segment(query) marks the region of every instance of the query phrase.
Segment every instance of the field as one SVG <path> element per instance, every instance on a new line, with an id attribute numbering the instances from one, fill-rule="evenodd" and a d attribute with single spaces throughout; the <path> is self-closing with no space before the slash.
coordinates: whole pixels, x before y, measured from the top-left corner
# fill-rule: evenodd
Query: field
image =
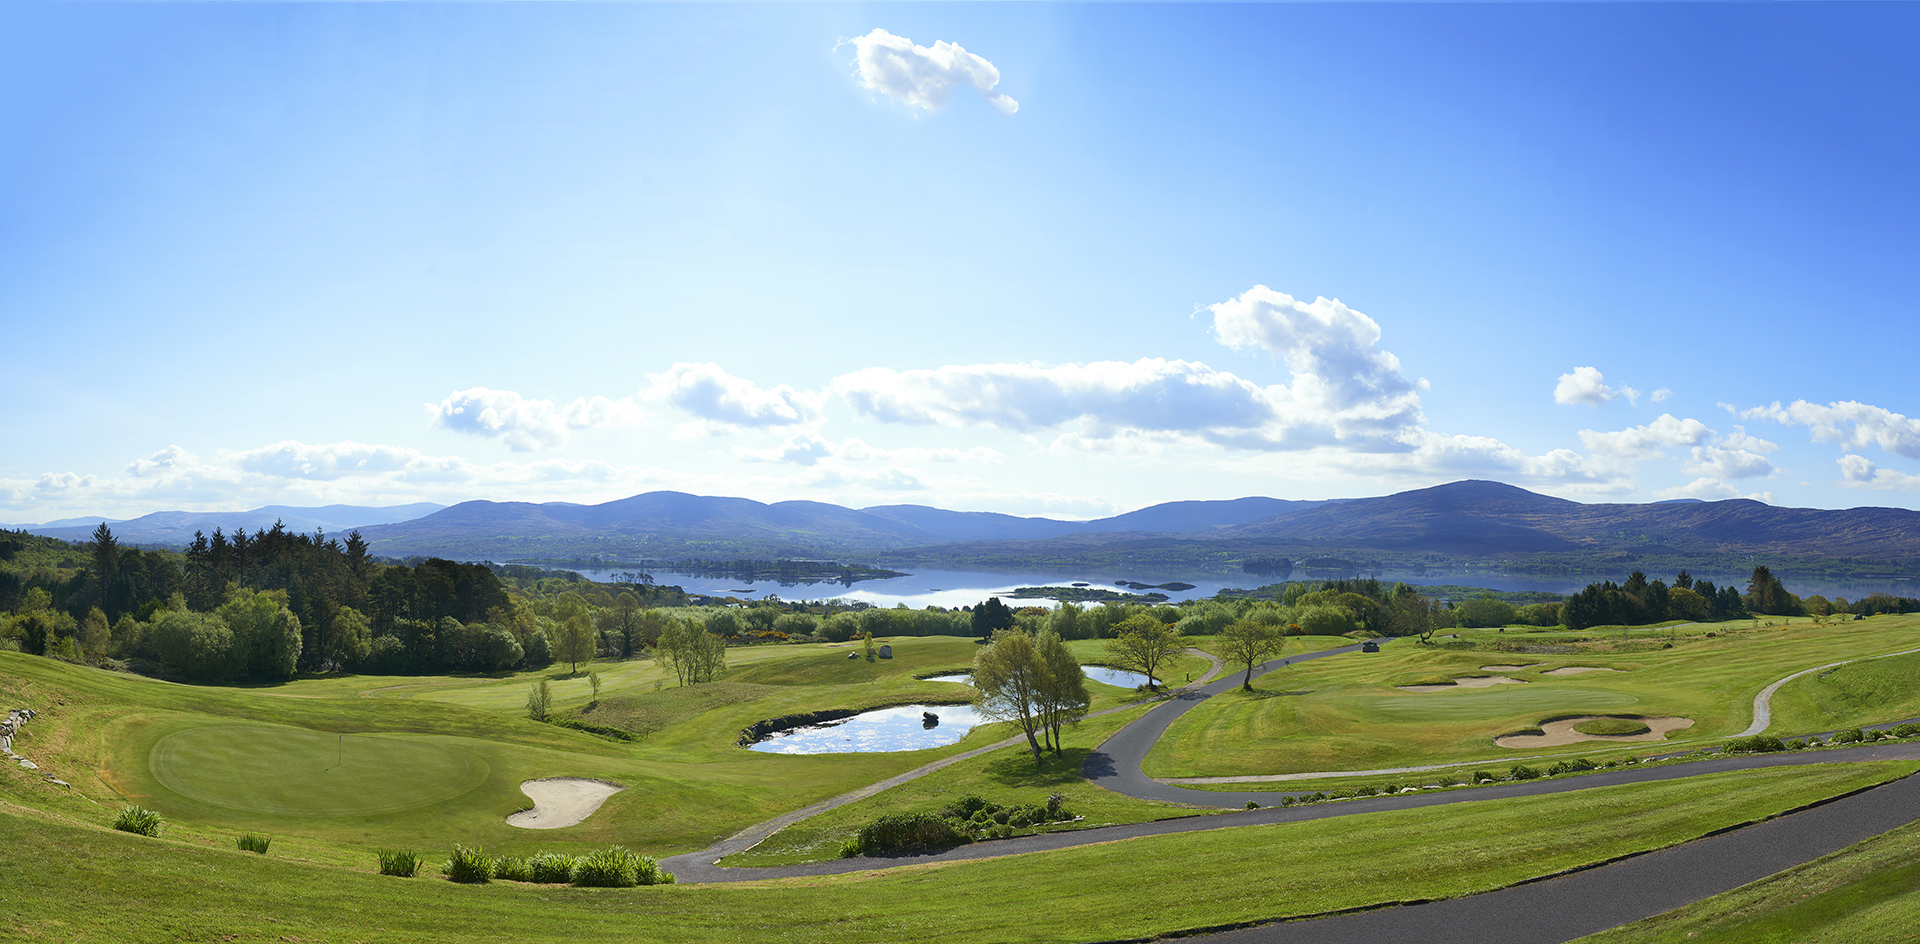
<path id="1" fill-rule="evenodd" d="M 1763 770 L 1280 825 L 1223 828 L 974 861 L 737 884 L 596 890 L 500 883 L 479 888 L 374 875 L 375 849 L 414 848 L 435 868 L 455 843 L 516 855 L 620 845 L 661 858 L 702 848 L 747 826 L 1010 737 L 1009 725 L 983 725 L 949 748 L 882 754 L 780 756 L 735 745 L 741 728 L 761 719 L 813 710 L 961 700 L 965 688 L 915 677 L 967 668 L 975 647 L 969 639 L 890 639 L 897 658 L 869 663 L 831 644 L 734 649 L 724 681 L 683 688 L 650 661 L 474 678 L 321 678 L 267 688 L 191 688 L 0 651 L 0 703 L 41 709 L 15 746 L 41 768 L 0 773 L 0 868 L 9 878 L 0 937 L 59 940 L 208 940 L 231 934 L 316 940 L 626 940 L 638 921 L 657 940 L 901 940 L 939 932 L 958 941 L 1079 940 L 1146 935 L 1478 891 L 1696 837 L 1912 772 L 1914 762 L 1852 763 Z M 1801 668 L 1920 646 L 1920 619 L 1884 618 L 1849 624 L 1680 632 L 1672 648 L 1558 637 L 1547 654 L 1421 646 L 1399 639 L 1377 654 L 1342 654 L 1284 669 L 1203 703 L 1171 728 L 1148 762 L 1154 776 L 1266 774 L 1514 757 L 1489 739 L 1569 712 L 1689 716 L 1697 725 L 1663 744 L 1605 745 L 1615 756 L 1715 743 L 1746 726 L 1758 689 Z M 1004 803 L 1037 803 L 1056 790 L 1082 819 L 1066 829 L 1191 815 L 1199 810 L 1107 792 L 1084 781 L 1078 765 L 1102 740 L 1152 707 L 1136 693 L 1093 683 L 1095 716 L 1066 732 L 1063 755 L 1037 769 L 1023 745 L 992 750 L 797 823 L 725 863 L 758 867 L 830 859 L 859 826 L 884 813 L 932 810 L 968 793 Z M 1776 699 L 1776 733 L 1912 718 L 1919 653 L 1841 667 L 1797 679 Z M 529 805 L 521 781 L 582 776 L 627 786 L 580 825 L 538 832 L 506 826 L 505 816 Z M 562 711 L 634 733 L 627 742 L 526 719 L 526 691 L 545 676 Z M 1877 882 L 1882 866 L 1858 866 L 1827 885 L 1906 907 L 1907 886 Z M 1418 694 L 1395 686 L 1489 673 L 1486 664 L 1525 684 Z M 156 809 L 167 823 L 157 840 L 105 828 L 125 802 Z M 1446 642 L 1508 646 L 1526 635 L 1479 630 Z M 1207 660 L 1190 655 L 1165 673 L 1175 681 L 1207 671 Z M 246 833 L 273 837 L 266 857 L 234 849 Z M 1617 670 L 1556 677 L 1542 674 L 1559 665 Z M 1290 652 L 1325 649 L 1348 641 L 1303 639 Z M 1097 662 L 1100 644 L 1079 642 L 1076 654 Z M 602 678 L 596 702 L 584 668 Z"/>

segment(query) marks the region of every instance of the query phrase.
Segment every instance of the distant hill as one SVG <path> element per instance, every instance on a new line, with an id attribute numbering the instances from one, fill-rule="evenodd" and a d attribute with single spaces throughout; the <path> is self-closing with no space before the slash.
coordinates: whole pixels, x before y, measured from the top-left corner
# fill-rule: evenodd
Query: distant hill
<path id="1" fill-rule="evenodd" d="M 229 533 L 242 529 L 253 531 L 272 528 L 278 520 L 291 532 L 310 533 L 317 529 L 341 535 L 357 527 L 409 520 L 437 512 L 447 506 L 425 503 L 377 507 L 338 505 L 315 507 L 269 506 L 241 512 L 158 512 L 131 519 L 117 520 L 94 517 L 19 526 L 19 530 L 70 541 L 88 541 L 100 523 L 106 522 L 118 540 L 125 544 L 185 546 L 190 543 L 196 530 L 210 534 L 218 527 Z"/>
<path id="2" fill-rule="evenodd" d="M 712 558 L 860 554 L 958 542 L 1045 539 L 1077 534 L 1146 531 L 1191 532 L 1272 515 L 1277 511 L 1316 504 L 1263 498 L 1168 503 L 1109 518 L 1080 522 L 982 512 L 960 512 L 915 505 L 876 506 L 857 510 L 820 502 L 792 501 L 767 504 L 750 500 L 661 491 L 597 505 L 466 502 L 412 521 L 361 529 L 377 553 L 388 555 L 439 554 L 472 557 L 587 556 L 703 556 Z"/>

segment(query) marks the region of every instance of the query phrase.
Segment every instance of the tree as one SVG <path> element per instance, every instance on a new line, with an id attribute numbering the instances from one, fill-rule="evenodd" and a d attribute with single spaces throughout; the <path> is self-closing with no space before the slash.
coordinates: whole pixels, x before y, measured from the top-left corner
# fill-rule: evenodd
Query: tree
<path id="1" fill-rule="evenodd" d="M 566 661 L 570 663 L 572 673 L 577 674 L 579 663 L 592 661 L 595 654 L 593 622 L 585 612 L 577 612 L 561 624 L 555 655 L 557 661 Z"/>
<path id="2" fill-rule="evenodd" d="M 669 664 L 674 670 L 679 684 L 684 685 L 710 681 L 725 669 L 725 641 L 707 631 L 703 623 L 695 620 L 671 622 L 661 634 L 654 652 L 656 658 Z"/>
<path id="3" fill-rule="evenodd" d="M 115 585 L 120 559 L 118 543 L 104 520 L 93 533 L 90 548 L 92 563 L 91 580 L 94 586 L 95 598 L 102 607 L 113 608 L 112 591 Z"/>
<path id="4" fill-rule="evenodd" d="M 1251 691 L 1251 668 L 1281 651 L 1285 640 L 1276 627 L 1268 624 L 1243 620 L 1231 624 L 1217 635 L 1229 664 L 1244 664 L 1243 690 Z"/>
<path id="5" fill-rule="evenodd" d="M 972 614 L 972 628 L 975 635 L 983 639 L 989 638 L 995 631 L 1010 628 L 1015 624 L 1014 612 L 996 597 L 989 597 L 986 601 L 974 607 Z"/>
<path id="6" fill-rule="evenodd" d="M 1047 669 L 1040 695 L 1039 711 L 1042 722 L 1051 739 L 1051 749 L 1056 756 L 1061 756 L 1060 730 L 1063 725 L 1076 723 L 1085 716 L 1092 700 L 1086 686 L 1086 677 L 1076 658 L 1065 645 L 1058 634 L 1046 629 L 1035 636 L 1035 649 Z"/>
<path id="7" fill-rule="evenodd" d="M 1025 632 L 1009 629 L 996 632 L 988 643 L 976 653 L 972 670 L 973 706 L 982 716 L 1017 724 L 1026 736 L 1038 770 L 1042 768 L 1042 750 L 1038 736 L 1044 727 L 1041 711 L 1045 693 L 1053 684 L 1047 662 L 1036 649 L 1033 639 Z"/>
<path id="8" fill-rule="evenodd" d="M 1156 687 L 1159 666 L 1182 648 L 1178 638 L 1172 629 L 1151 616 L 1142 615 L 1129 618 L 1115 627 L 1116 635 L 1106 643 L 1106 654 L 1123 668 L 1139 671 L 1149 677 L 1148 688 Z"/>
<path id="9" fill-rule="evenodd" d="M 548 719 L 550 713 L 552 698 L 549 683 L 545 678 L 541 678 L 531 686 L 526 705 L 528 715 L 532 720 L 544 722 Z"/>

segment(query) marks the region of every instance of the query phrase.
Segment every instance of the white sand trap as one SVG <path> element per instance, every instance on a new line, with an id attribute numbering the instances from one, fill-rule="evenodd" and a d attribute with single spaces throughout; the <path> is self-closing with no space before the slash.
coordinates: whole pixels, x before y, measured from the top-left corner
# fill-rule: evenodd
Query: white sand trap
<path id="1" fill-rule="evenodd" d="M 1504 748 L 1523 749 L 1560 746 L 1587 741 L 1626 742 L 1642 742 L 1663 740 L 1668 733 L 1691 727 L 1694 723 L 1690 718 L 1678 717 L 1634 718 L 1650 729 L 1647 733 L 1623 736 L 1588 735 L 1574 730 L 1574 726 L 1587 721 L 1598 720 L 1604 716 L 1581 716 L 1559 719 L 1543 724 L 1541 732 L 1506 735 L 1494 739 L 1495 744 Z"/>
<path id="2" fill-rule="evenodd" d="M 1510 672 L 1523 670 L 1543 663 L 1536 662 L 1530 663 L 1507 665 L 1487 665 L 1480 667 L 1483 671 L 1498 672 Z"/>
<path id="3" fill-rule="evenodd" d="M 1499 675 L 1492 676 L 1476 676 L 1457 678 L 1452 684 L 1437 685 L 1398 686 L 1402 690 L 1416 692 L 1430 692 L 1449 691 L 1464 688 L 1485 688 L 1507 683 L 1526 684 L 1524 681 Z"/>
<path id="4" fill-rule="evenodd" d="M 507 823 L 516 827 L 534 829 L 556 829 L 574 825 L 583 821 L 598 809 L 608 797 L 627 788 L 604 781 L 575 778 L 547 778 L 524 781 L 520 788 L 536 803 L 532 809 L 517 812 L 507 817 Z"/>
<path id="5" fill-rule="evenodd" d="M 1545 671 L 1542 675 L 1553 676 L 1570 676 L 1593 672 L 1617 672 L 1621 670 L 1607 668 L 1583 666 L 1568 666 Z"/>

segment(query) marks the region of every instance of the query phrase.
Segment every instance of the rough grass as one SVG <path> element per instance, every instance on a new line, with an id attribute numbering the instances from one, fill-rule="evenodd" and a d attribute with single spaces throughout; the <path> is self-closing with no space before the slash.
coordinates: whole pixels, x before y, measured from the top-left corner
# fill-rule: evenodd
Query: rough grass
<path id="1" fill-rule="evenodd" d="M 251 856 L 190 841 L 150 840 L 21 814 L 16 807 L 0 807 L 0 871 L 8 875 L 8 935 L 106 942 L 296 938 L 307 940 L 598 942 L 631 940 L 637 929 L 660 942 L 779 940 L 844 944 L 939 938 L 947 942 L 1070 941 L 1163 935 L 1195 927 L 1361 907 L 1390 898 L 1445 898 L 1508 885 L 1575 866 L 1679 842 L 1897 776 L 1915 764 L 1778 769 L 1530 798 L 1142 839 L 982 861 L 770 882 L 616 890 L 387 882 L 367 872 Z"/>
<path id="2" fill-rule="evenodd" d="M 1920 652 L 1845 665 L 1797 679 L 1776 692 L 1774 703 L 1775 729 L 1794 732 L 1836 729 L 1920 717 Z"/>

